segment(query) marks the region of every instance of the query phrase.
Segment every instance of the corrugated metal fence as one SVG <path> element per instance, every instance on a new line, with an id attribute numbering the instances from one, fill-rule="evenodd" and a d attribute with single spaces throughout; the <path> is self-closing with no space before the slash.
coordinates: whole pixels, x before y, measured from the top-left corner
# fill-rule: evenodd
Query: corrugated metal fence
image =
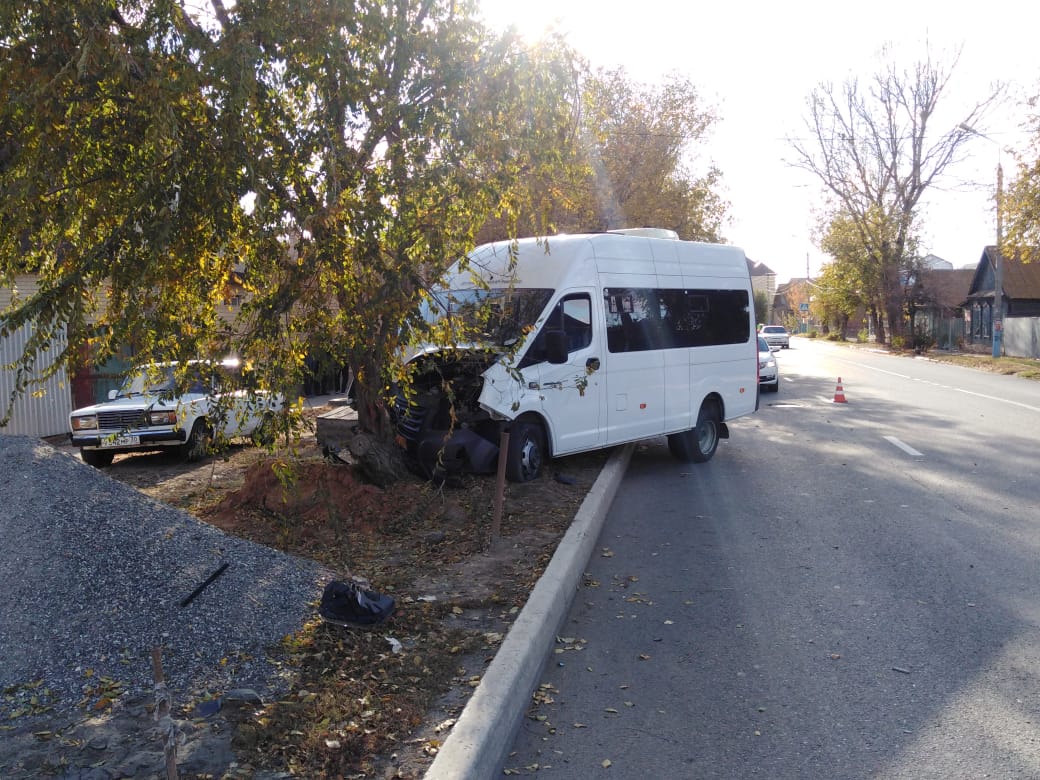
<path id="1" fill-rule="evenodd" d="M 68 416 L 72 407 L 72 394 L 66 371 L 62 368 L 50 379 L 41 386 L 31 386 L 15 402 L 11 418 L 7 425 L 0 428 L 0 433 L 43 437 L 68 433 Z M 28 325 L 5 338 L 0 338 L 0 418 L 4 417 L 15 383 L 16 371 L 3 367 L 19 358 L 32 332 Z M 37 355 L 37 365 L 43 368 L 51 365 L 64 348 L 64 343 L 52 343 L 50 349 Z"/>
<path id="2" fill-rule="evenodd" d="M 1017 357 L 1040 358 L 1040 318 L 1034 317 L 1005 317 L 1003 322 L 1004 332 L 1004 354 Z"/>

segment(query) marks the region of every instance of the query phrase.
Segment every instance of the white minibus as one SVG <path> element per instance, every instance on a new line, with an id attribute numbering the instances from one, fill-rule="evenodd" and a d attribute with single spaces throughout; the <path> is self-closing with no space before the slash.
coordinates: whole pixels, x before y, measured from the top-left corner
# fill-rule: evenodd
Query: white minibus
<path id="1" fill-rule="evenodd" d="M 448 333 L 458 322 L 461 343 L 422 346 L 411 356 L 411 392 L 399 394 L 394 408 L 398 439 L 425 476 L 443 478 L 455 472 L 494 473 L 502 431 L 509 430 L 506 477 L 521 482 L 536 478 L 549 458 L 665 435 L 672 455 L 680 460 L 702 462 L 713 457 L 720 438 L 729 438 L 726 422 L 754 412 L 758 406 L 758 362 L 751 282 L 744 251 L 736 247 L 678 240 L 670 230 L 640 229 L 593 234 L 568 235 L 484 244 L 451 268 L 428 300 L 424 314 Z"/>

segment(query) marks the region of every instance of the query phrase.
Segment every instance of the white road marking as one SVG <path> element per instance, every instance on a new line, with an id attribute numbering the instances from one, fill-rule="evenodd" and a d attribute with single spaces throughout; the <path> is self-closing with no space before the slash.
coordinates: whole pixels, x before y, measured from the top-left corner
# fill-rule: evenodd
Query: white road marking
<path id="1" fill-rule="evenodd" d="M 1040 408 L 1022 403 L 1013 401 L 1007 399 L 974 392 L 961 389 L 962 388 L 951 388 L 959 392 L 984 399 L 1008 404 L 1020 407 L 1035 412 L 1040 412 Z"/>
<path id="2" fill-rule="evenodd" d="M 899 378 L 931 385 L 938 388 L 963 393 L 987 400 L 1019 407 L 1031 411 L 1040 413 L 1040 407 L 1009 400 L 1005 398 L 969 391 L 964 389 L 914 377 L 901 373 L 880 368 L 849 360 L 844 360 L 839 358 L 838 361 L 864 369 L 892 376 Z"/>
<path id="3" fill-rule="evenodd" d="M 924 457 L 923 453 L 916 450 L 903 442 L 896 437 L 892 436 L 885 436 L 884 439 L 913 457 Z"/>

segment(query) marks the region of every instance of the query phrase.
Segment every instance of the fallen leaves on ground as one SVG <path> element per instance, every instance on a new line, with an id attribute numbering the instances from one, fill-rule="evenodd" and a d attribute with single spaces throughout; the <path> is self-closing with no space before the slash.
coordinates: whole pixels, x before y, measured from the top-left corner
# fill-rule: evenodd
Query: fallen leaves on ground
<path id="1" fill-rule="evenodd" d="M 440 488 L 411 477 L 385 491 L 359 482 L 348 465 L 325 463 L 313 445 L 295 443 L 295 453 L 265 453 L 249 447 L 234 448 L 225 459 L 182 468 L 162 463 L 169 473 L 158 479 L 143 460 L 140 468 L 121 462 L 109 474 L 138 486 L 154 498 L 181 507 L 232 534 L 323 563 L 344 579 L 357 576 L 396 599 L 397 612 L 385 623 L 366 628 L 344 628 L 312 620 L 275 654 L 292 682 L 287 695 L 234 723 L 233 745 L 241 761 L 315 780 L 344 777 L 420 778 L 451 730 L 444 713 L 431 711 L 436 698 L 454 689 L 463 701 L 479 683 L 481 672 L 526 600 L 610 453 L 604 452 L 575 456 L 550 464 L 568 477 L 562 481 L 549 473 L 529 484 L 507 484 L 499 543 L 492 546 L 490 536 L 496 486 L 495 477 L 466 477 L 456 489 Z M 581 650 L 581 641 L 566 645 L 567 650 Z"/>

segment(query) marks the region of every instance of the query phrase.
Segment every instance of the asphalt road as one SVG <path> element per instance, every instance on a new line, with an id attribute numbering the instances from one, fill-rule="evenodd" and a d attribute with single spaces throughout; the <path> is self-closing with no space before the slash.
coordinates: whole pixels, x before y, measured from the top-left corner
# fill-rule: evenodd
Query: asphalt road
<path id="1" fill-rule="evenodd" d="M 778 395 L 765 395 L 760 413 L 731 425 L 732 435 L 709 464 L 685 465 L 671 459 L 663 439 L 640 447 L 631 461 L 530 710 L 503 768 L 517 776 L 634 778 L 1040 778 L 1040 532 L 1040 487 L 1035 456 L 1040 438 L 1040 384 L 797 340 L 780 355 L 782 386 Z M 848 404 L 832 404 L 839 375 Z"/>

